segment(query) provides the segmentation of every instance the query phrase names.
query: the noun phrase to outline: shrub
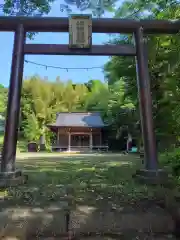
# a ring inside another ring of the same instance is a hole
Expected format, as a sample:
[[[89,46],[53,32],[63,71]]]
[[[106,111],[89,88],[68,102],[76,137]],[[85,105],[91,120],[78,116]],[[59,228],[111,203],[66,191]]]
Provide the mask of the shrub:
[[[174,148],[173,150],[165,152],[166,153],[161,154],[160,161],[160,163],[166,167],[170,168],[171,171],[173,176],[178,177],[180,176],[180,148]]]

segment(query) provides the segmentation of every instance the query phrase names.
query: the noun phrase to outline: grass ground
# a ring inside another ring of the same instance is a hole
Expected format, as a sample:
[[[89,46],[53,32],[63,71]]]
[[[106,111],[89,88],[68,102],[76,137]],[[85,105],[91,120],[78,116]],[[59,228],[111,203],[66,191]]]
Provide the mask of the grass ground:
[[[127,156],[118,154],[86,155],[75,155],[65,156],[54,154],[36,155],[23,154],[17,160],[17,167],[22,169],[28,174],[29,179],[26,185],[7,190],[6,192],[1,191],[1,196],[6,195],[7,199],[1,201],[0,210],[1,210],[0,219],[1,224],[7,223],[6,236],[11,231],[13,235],[13,230],[17,223],[20,225],[20,233],[14,233],[16,236],[24,231],[30,233],[32,229],[39,228],[42,221],[45,225],[45,229],[51,231],[63,231],[64,221],[64,214],[61,209],[66,209],[67,205],[66,201],[59,200],[68,192],[73,196],[73,204],[72,209],[77,208],[77,206],[83,206],[83,210],[79,207],[79,212],[75,214],[75,225],[82,225],[84,231],[88,231],[87,228],[102,229],[109,229],[109,231],[117,231],[118,227],[131,228],[141,226],[147,217],[144,213],[151,205],[151,201],[158,193],[165,191],[159,187],[149,187],[135,182],[132,176],[136,169],[141,167],[141,162],[139,158],[131,155]],[[131,214],[131,220],[123,215],[122,210]],[[155,227],[164,220],[153,220]],[[91,221],[87,219],[87,214],[89,219],[89,212],[95,209],[91,217]],[[17,239],[29,239],[26,237],[20,237]],[[104,226],[99,226],[100,222],[103,222]],[[132,236],[124,239],[133,239]],[[144,236],[138,239],[145,239]],[[81,216],[82,212],[86,215]],[[31,219],[32,223],[28,224]],[[102,213],[104,214],[102,219]]]
[[[60,189],[68,187],[68,189],[72,189],[76,201],[87,201],[92,204],[96,204],[103,199],[108,201],[112,198],[114,202],[117,198],[117,202],[121,204],[129,202],[131,205],[135,201],[145,197],[153,197],[155,188],[136,183],[132,177],[132,176],[141,165],[140,159],[135,156],[126,156],[117,154],[99,155],[84,155],[59,156],[51,154],[46,154],[42,157],[37,154],[33,157],[27,154],[27,158],[22,158],[17,160],[17,167],[22,168],[24,172],[27,172],[29,177],[28,184],[11,191],[11,194],[14,194],[13,201],[24,201],[23,191],[27,190],[31,193],[33,189],[35,190],[31,196],[33,201],[39,201],[43,204],[50,199],[54,201],[58,199],[61,193]],[[47,197],[43,198],[42,199],[42,195]],[[16,194],[18,190],[19,194]]]

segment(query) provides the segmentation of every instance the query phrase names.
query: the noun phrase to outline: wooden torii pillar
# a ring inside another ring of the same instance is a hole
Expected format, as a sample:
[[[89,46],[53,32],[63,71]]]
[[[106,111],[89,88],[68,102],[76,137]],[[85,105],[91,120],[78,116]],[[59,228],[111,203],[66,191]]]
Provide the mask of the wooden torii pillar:
[[[0,186],[13,185],[17,183],[20,183],[24,181],[24,177],[20,170],[15,169],[16,147],[17,143],[18,135],[20,108],[21,91],[22,85],[23,68],[24,62],[24,53],[25,33],[23,25],[19,24],[15,32],[14,42],[11,71],[9,91],[8,98],[7,113],[5,130],[4,141],[3,145],[1,165],[0,180]]]
[[[153,124],[152,103],[151,91],[149,74],[148,65],[148,57],[146,39],[144,35],[143,27],[139,27],[135,32],[134,37],[135,35],[136,55],[136,61],[137,81],[140,110],[141,126],[143,139],[145,159],[145,168],[137,171],[136,175],[139,179],[148,183],[156,184],[165,182],[168,180],[168,176],[166,172],[162,169],[158,169],[158,163],[157,148],[156,143],[155,132]]]

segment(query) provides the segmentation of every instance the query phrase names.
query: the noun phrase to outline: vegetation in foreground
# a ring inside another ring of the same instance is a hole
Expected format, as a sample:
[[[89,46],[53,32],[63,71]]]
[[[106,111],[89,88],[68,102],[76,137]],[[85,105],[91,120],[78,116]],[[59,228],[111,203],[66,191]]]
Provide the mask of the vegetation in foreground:
[[[97,156],[81,156],[79,155],[55,157],[45,156],[42,158],[35,158],[19,159],[17,162],[17,166],[27,173],[29,177],[28,183],[23,186],[18,186],[17,189],[9,189],[6,193],[11,198],[10,203],[24,204],[28,201],[34,204],[49,204],[49,201],[57,201],[62,193],[60,189],[68,187],[71,189],[76,201],[80,203],[81,202],[89,204],[102,204],[102,200],[115,206],[119,206],[130,204],[134,204],[140,200],[148,200],[150,201],[164,193],[165,189],[159,186],[153,187],[137,183],[131,176],[141,167],[140,159],[136,157],[120,155],[110,156],[104,154]],[[5,204],[8,204],[7,200]]]
[[[85,206],[96,209],[97,213],[101,212],[105,213],[111,211],[122,212],[127,212],[137,214],[148,211],[156,205],[158,201],[164,199],[165,195],[170,195],[174,194],[174,189],[168,189],[158,186],[154,187],[141,184],[135,181],[132,177],[136,170],[141,167],[140,159],[134,156],[114,155],[115,156],[110,155],[82,156],[78,155],[58,157],[53,157],[47,155],[46,157],[40,158],[28,158],[20,159],[16,162],[19,168],[23,168],[25,172],[27,172],[29,179],[26,185],[10,189],[1,192],[1,196],[5,195],[6,197],[4,201],[1,200],[1,211],[9,211],[9,209],[14,209],[18,212],[20,208],[26,214],[27,209],[33,209],[30,211],[41,211],[41,209],[47,209],[53,206],[62,206],[61,199],[67,192],[74,197],[70,200],[72,210],[75,206],[74,204]],[[56,226],[59,226],[60,216],[61,212],[56,212]],[[34,218],[37,218],[37,212]],[[126,239],[133,239],[132,238],[124,238]],[[66,204],[64,205],[66,209]]]

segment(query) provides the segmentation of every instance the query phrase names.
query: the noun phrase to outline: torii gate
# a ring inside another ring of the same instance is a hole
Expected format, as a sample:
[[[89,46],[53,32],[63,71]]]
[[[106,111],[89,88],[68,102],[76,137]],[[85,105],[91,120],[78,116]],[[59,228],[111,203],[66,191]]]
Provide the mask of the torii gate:
[[[69,22],[68,18],[30,17],[0,17],[0,31],[15,31],[10,82],[5,132],[1,164],[0,181],[0,186],[4,185],[6,179],[13,180],[8,182],[9,184],[22,175],[20,171],[16,170],[15,166],[16,150],[19,123],[20,105],[24,59],[25,54],[63,55],[93,55],[106,56],[104,55],[132,56],[136,57],[138,94],[139,96],[141,121],[145,155],[145,168],[138,172],[139,177],[155,182],[166,175],[162,170],[158,169],[157,151],[153,124],[152,107],[152,102],[150,88],[150,83],[148,69],[148,58],[145,43],[144,34],[175,34],[179,32],[180,28],[180,21],[156,20],[143,20],[137,21],[133,20],[111,19],[92,19],[92,33],[133,33],[135,38],[135,45],[94,45],[89,49],[69,49],[68,45],[56,44],[25,44],[26,32],[69,32]]]

